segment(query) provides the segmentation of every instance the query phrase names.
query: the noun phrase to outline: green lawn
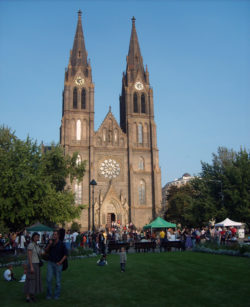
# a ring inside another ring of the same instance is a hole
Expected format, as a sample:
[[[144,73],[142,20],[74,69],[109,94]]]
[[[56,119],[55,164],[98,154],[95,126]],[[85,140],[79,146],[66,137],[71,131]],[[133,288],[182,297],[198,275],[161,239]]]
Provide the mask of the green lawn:
[[[45,292],[39,296],[36,306],[108,306],[202,306],[232,306],[236,307],[243,306],[250,307],[250,259],[245,258],[186,252],[129,254],[125,273],[120,273],[119,260],[119,255],[108,256],[108,266],[99,268],[96,264],[97,258],[89,258],[70,262],[68,270],[62,273],[62,295],[60,301],[45,301]],[[25,306],[23,291],[23,284],[15,282],[7,283],[1,278],[0,286],[1,307]],[[22,268],[14,268],[14,272],[17,277],[21,276]],[[46,266],[42,267],[43,272],[44,290],[46,287],[45,279],[46,275]],[[1,277],[4,272],[1,268]]]

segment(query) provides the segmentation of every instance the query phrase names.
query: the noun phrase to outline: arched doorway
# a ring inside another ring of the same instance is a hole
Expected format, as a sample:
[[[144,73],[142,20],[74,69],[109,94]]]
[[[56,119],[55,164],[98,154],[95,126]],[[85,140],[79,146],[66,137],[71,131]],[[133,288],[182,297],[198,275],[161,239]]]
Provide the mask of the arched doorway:
[[[114,213],[107,213],[107,219],[106,223],[109,228],[110,228],[113,222],[116,222],[116,214]]]

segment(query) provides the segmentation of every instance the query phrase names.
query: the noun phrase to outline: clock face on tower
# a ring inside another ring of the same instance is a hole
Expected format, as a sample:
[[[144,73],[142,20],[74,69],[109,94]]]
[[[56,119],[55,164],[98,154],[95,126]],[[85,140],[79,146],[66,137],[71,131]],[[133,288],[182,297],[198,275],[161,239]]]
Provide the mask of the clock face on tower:
[[[76,77],[75,82],[76,85],[80,85],[79,86],[84,84],[84,80],[81,76],[77,76],[79,77]]]
[[[135,85],[135,89],[140,90],[144,89],[143,88],[143,84],[140,82],[136,82]]]
[[[100,166],[100,171],[101,175],[105,177],[110,179],[115,178],[120,174],[120,165],[115,160],[111,159],[107,159],[103,161]]]

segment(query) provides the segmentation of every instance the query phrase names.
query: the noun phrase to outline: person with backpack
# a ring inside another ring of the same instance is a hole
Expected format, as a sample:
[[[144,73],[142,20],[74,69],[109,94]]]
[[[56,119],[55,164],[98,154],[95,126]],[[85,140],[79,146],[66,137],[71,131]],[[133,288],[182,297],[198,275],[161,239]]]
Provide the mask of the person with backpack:
[[[60,298],[61,290],[61,275],[63,268],[63,264],[66,259],[68,254],[67,249],[62,239],[62,233],[58,231],[54,231],[53,234],[52,240],[49,240],[49,244],[48,245],[45,249],[45,251],[48,255],[47,274],[47,295],[46,297],[48,300],[52,298],[52,280],[54,276],[56,280],[56,285],[54,295],[54,299],[58,299]]]

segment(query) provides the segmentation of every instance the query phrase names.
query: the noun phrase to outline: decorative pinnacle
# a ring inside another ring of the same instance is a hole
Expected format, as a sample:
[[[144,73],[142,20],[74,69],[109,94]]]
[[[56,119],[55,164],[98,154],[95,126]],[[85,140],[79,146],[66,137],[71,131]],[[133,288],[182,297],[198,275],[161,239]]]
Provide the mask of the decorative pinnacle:
[[[82,12],[79,8],[78,13],[78,18],[81,18]]]
[[[132,24],[135,25],[135,20],[136,20],[134,16],[133,16],[131,20],[132,20]]]

